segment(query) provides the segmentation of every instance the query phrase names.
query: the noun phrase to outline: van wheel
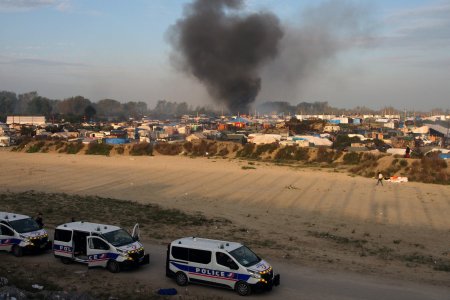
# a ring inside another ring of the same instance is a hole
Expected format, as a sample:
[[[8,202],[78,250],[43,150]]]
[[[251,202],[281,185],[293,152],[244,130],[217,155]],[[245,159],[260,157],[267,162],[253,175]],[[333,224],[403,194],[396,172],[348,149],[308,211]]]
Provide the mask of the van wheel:
[[[251,288],[248,283],[241,281],[240,281],[236,283],[235,287],[235,291],[241,296],[247,296],[251,294]]]
[[[186,275],[182,272],[177,272],[175,276],[176,283],[180,286],[184,286],[188,284],[188,279]]]
[[[62,257],[60,259],[63,264],[67,264],[66,265],[71,263],[72,261],[70,258]]]
[[[116,273],[120,272],[120,268],[119,264],[115,261],[109,261],[107,265],[107,269],[112,273]]]
[[[23,256],[23,249],[19,246],[18,245],[14,245],[12,249],[12,252],[14,256],[19,257]]]

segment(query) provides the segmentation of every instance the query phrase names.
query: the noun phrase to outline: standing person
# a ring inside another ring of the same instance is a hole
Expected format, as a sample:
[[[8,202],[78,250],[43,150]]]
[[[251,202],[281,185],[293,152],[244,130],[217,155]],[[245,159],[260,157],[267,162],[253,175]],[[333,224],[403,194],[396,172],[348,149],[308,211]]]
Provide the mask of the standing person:
[[[43,219],[41,211],[40,213],[39,211],[38,215],[35,220],[41,230],[44,226]]]
[[[383,185],[383,181],[382,183],[383,177],[383,176],[381,172],[378,172],[377,179],[377,185],[376,183],[377,187],[381,182],[382,187]]]

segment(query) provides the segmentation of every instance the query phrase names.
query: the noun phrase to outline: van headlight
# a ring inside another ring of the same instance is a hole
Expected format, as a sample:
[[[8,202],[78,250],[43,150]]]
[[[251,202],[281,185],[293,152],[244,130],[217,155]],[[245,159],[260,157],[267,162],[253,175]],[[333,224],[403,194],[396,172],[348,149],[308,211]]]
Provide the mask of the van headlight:
[[[23,235],[18,236],[25,242],[30,243],[31,243],[31,241],[30,237],[27,237]]]
[[[129,257],[127,256],[129,256],[127,251],[121,250],[122,249],[117,249],[117,252],[123,256]]]
[[[260,279],[261,277],[261,275],[257,272],[255,272],[251,270],[247,269],[247,270],[251,276],[253,278]]]

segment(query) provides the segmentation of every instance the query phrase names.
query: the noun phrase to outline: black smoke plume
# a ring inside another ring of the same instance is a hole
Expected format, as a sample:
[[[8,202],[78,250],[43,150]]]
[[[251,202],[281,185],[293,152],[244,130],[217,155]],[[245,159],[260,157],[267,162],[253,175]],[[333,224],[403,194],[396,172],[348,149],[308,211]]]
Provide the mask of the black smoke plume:
[[[263,12],[247,14],[242,14],[243,0],[195,0],[194,2],[186,6],[183,17],[169,30],[169,39],[174,50],[173,61],[186,72],[193,75],[205,85],[210,95],[217,101],[226,105],[230,112],[248,112],[249,106],[255,99],[261,88],[260,68],[277,56],[279,43],[283,36],[283,32],[279,20],[273,13]]]
[[[348,51],[359,49],[369,49],[375,46],[377,42],[376,29],[379,25],[373,18],[376,9],[372,3],[356,1],[347,1],[327,0],[318,2],[304,9],[303,13],[294,15],[296,20],[288,20],[283,23],[284,35],[279,47],[279,54],[275,60],[265,66],[261,76],[267,80],[262,93],[263,97],[270,98],[292,100],[301,98],[304,88],[309,89],[309,79],[328,73],[335,65],[340,55]],[[345,81],[344,77],[339,80]]]

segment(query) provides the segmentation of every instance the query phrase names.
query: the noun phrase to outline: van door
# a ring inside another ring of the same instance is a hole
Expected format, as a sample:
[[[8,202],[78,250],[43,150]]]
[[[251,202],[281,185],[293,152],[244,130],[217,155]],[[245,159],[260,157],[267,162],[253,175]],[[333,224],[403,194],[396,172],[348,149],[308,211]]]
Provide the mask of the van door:
[[[235,261],[226,253],[217,251],[215,254],[215,260],[216,262],[215,267],[218,272],[218,283],[225,285],[231,288],[234,288],[235,282],[239,281],[238,280],[238,273],[239,268]]]
[[[57,256],[69,258],[73,258],[74,253],[73,240],[72,242],[73,231],[71,230],[59,229],[55,229],[53,248],[54,255]]]
[[[99,237],[93,236],[88,236],[86,242],[87,240],[87,244],[88,266],[91,267],[106,267],[108,263],[109,259],[115,259],[117,257],[112,257],[109,252],[110,252],[110,245],[106,241]]]
[[[140,228],[138,223],[136,223],[134,227],[132,232],[132,236],[135,241],[139,241],[140,239]]]
[[[188,253],[189,255],[189,272],[188,276],[190,281],[195,281],[207,283],[213,283],[211,284],[217,283],[215,271],[212,267],[212,253],[211,251],[196,249],[192,249],[190,248]]]
[[[21,240],[15,236],[15,233],[13,229],[5,224],[0,224],[0,250],[7,251],[11,251],[12,247],[15,245],[19,245],[21,242]]]

